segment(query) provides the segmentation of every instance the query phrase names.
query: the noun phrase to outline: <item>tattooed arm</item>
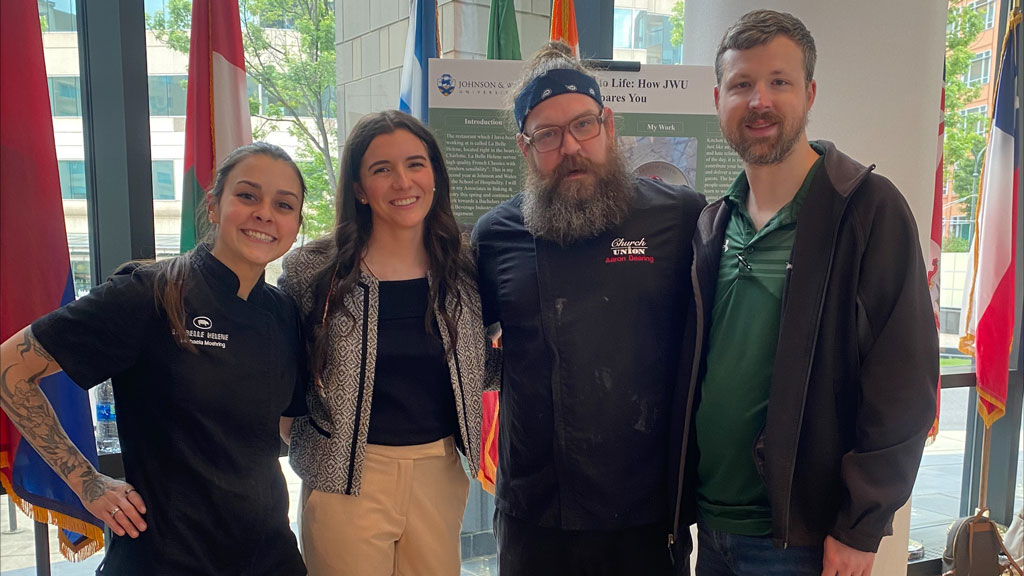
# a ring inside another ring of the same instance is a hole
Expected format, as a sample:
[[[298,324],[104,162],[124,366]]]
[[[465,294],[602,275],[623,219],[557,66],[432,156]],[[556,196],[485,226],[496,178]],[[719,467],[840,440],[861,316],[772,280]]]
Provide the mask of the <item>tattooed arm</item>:
[[[145,513],[145,505],[140,495],[128,484],[99,473],[72,442],[58,420],[50,403],[39,387],[39,380],[62,369],[32,335],[31,328],[27,327],[0,345],[0,406],[23,436],[49,465],[68,485],[92,514],[107,523],[116,534],[123,536],[126,532],[134,538],[146,527],[141,515]]]

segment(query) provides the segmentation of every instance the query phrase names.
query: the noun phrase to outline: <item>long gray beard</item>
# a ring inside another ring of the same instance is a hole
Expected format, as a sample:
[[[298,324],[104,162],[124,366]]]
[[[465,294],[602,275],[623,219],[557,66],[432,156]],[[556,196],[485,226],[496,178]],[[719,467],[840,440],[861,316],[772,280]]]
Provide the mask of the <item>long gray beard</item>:
[[[529,167],[522,207],[525,227],[532,235],[553,241],[563,247],[580,240],[592,238],[622,223],[630,213],[635,189],[635,179],[626,171],[624,159],[617,149],[613,148],[609,153],[607,164],[602,168],[596,168],[588,162],[569,158],[549,177],[542,177],[533,167]],[[565,178],[570,171],[583,163],[599,175],[594,185],[589,181],[566,181]]]

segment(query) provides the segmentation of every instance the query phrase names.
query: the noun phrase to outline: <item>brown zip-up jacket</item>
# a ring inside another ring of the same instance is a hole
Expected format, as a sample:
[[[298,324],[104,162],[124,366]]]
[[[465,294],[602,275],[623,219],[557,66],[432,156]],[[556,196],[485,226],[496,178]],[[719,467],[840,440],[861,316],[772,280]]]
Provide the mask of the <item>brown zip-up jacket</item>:
[[[820,141],[826,155],[800,213],[783,296],[781,323],[765,428],[750,451],[771,495],[773,542],[780,547],[820,544],[827,534],[856,549],[875,552],[882,537],[891,533],[892,516],[908,499],[915,480],[927,433],[934,419],[938,363],[937,336],[916,224],[906,201],[891,182],[837,150],[832,143]],[[680,367],[680,385],[674,402],[673,453],[676,481],[671,485],[674,523],[668,540],[679,567],[684,566],[689,544],[688,526],[694,521],[697,453],[693,415],[700,400],[710,316],[729,208],[721,199],[703,210],[694,238],[693,280],[695,304],[691,309]]]

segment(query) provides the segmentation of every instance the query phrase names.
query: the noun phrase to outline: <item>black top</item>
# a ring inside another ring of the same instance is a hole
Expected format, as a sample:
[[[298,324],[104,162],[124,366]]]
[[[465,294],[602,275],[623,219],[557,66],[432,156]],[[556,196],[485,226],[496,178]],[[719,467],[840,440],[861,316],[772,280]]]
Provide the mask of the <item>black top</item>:
[[[458,418],[448,365],[436,318],[432,318],[432,331],[427,333],[425,323],[430,298],[427,278],[401,281],[383,281],[379,282],[378,345],[368,437],[367,443],[400,446],[424,444],[457,434]]]
[[[665,521],[667,506],[668,405],[676,384],[683,319],[693,296],[688,276],[692,257],[691,237],[704,200],[695,192],[640,178],[629,218],[614,229],[564,248],[533,236],[524,228],[520,194],[488,212],[475,227],[472,240],[478,249],[479,283],[484,323],[501,322],[504,353],[498,464],[497,506],[505,513],[542,526],[573,530],[611,530]]]
[[[154,306],[152,267],[136,267],[120,272],[82,298],[32,323],[33,334],[73,380],[86,389],[112,377],[126,478],[146,501],[148,529],[137,539],[114,536],[98,574],[289,575],[306,573],[288,522],[288,493],[279,463],[279,417],[306,413],[302,386],[305,358],[301,346],[297,308],[289,298],[260,279],[246,301],[237,296],[239,280],[202,245],[193,255],[184,300],[186,331],[198,351],[194,354],[177,346],[164,314]]]

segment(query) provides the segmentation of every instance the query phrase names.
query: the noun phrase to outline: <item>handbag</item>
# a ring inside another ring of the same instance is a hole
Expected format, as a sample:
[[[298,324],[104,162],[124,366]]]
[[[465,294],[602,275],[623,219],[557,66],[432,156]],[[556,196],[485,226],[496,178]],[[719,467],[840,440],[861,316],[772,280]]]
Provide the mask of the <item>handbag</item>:
[[[997,576],[1004,574],[1004,568],[999,559],[1000,551],[1006,551],[1000,538],[996,524],[984,515],[988,509],[979,509],[975,515],[960,518],[951,525],[948,533],[946,546],[942,556],[942,576]],[[1024,575],[1020,568],[1007,553],[1010,563],[1005,569],[1009,570],[1010,565],[1017,569],[1017,574]]]
[[[957,519],[950,527],[947,537],[947,543],[942,556],[942,576],[998,576],[1005,574],[1024,576],[1024,572],[1005,548],[995,523],[989,519],[986,505],[991,434],[991,430],[987,425],[983,435],[980,485],[979,494],[979,505],[974,515]],[[1005,568],[1000,560],[1000,551],[1005,552],[1008,562]],[[1011,567],[1017,571],[1011,571]]]

